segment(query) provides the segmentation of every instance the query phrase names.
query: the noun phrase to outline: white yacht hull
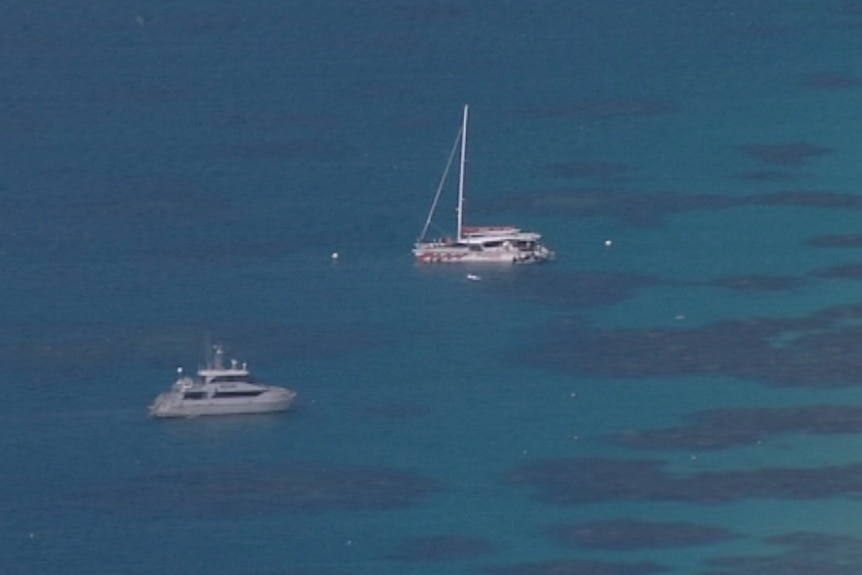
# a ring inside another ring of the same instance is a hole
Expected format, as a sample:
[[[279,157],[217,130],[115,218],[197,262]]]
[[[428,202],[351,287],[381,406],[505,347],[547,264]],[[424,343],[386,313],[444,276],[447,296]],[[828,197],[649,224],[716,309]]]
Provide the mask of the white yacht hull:
[[[181,392],[173,391],[163,393],[159,395],[149,409],[150,415],[156,418],[189,417],[220,415],[260,414],[286,411],[290,406],[296,394],[286,388],[271,387],[264,394],[251,398],[218,398],[184,399]]]

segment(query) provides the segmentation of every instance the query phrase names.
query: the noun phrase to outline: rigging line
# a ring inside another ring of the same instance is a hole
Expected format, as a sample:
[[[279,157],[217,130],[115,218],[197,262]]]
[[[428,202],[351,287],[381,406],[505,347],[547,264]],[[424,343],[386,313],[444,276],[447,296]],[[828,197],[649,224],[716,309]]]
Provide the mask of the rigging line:
[[[462,127],[458,132],[445,169],[437,189],[432,205],[418,241],[422,241],[424,239],[431,222],[437,206],[440,195],[447,179],[456,153],[461,142]]]

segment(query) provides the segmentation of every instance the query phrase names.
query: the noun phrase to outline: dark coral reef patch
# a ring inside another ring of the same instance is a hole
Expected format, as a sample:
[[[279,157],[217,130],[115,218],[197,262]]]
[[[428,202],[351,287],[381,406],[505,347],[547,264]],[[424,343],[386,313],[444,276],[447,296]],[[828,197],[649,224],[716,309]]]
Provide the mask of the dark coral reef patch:
[[[802,79],[801,85],[805,87],[825,89],[841,89],[862,87],[862,78],[847,74],[823,72],[818,72],[805,75]]]
[[[56,382],[68,381],[69,376],[91,378],[94,373],[116,371],[119,365],[133,362],[160,367],[169,378],[177,365],[193,365],[199,358],[204,333],[230,334],[229,340],[223,342],[229,352],[240,358],[250,358],[255,365],[277,364],[287,359],[329,357],[362,351],[394,341],[395,333],[385,335],[379,326],[358,323],[325,325],[289,325],[276,322],[241,322],[221,321],[152,326],[108,325],[95,321],[70,323],[40,324],[38,329],[18,326],[13,337],[0,338],[0,359],[8,369],[47,374],[41,381]]]
[[[690,416],[688,424],[676,427],[646,430],[634,430],[616,434],[608,438],[612,444],[641,449],[674,450],[705,450],[720,449],[754,444],[769,437],[788,433],[836,434],[862,433],[862,407],[834,405],[818,405],[793,408],[721,408],[699,411]]]
[[[830,209],[848,209],[857,210],[862,209],[862,197],[854,194],[824,190],[786,190],[775,192],[748,196],[744,202],[751,205],[766,206],[783,206]]]
[[[734,534],[726,529],[686,522],[655,522],[626,519],[613,520],[576,524],[555,525],[546,529],[546,533],[558,541],[575,548],[627,551],[654,548],[681,547],[713,543],[734,538]]]
[[[479,288],[513,300],[530,302],[548,306],[570,309],[585,309],[616,304],[629,300],[645,289],[660,287],[712,287],[743,292],[772,292],[794,290],[806,284],[807,278],[751,274],[742,276],[728,276],[702,281],[679,281],[638,274],[586,270],[573,272],[544,269],[539,271],[532,270],[519,270],[517,275],[485,275],[495,280],[483,283]]]
[[[619,562],[609,562],[590,560],[561,560],[555,561],[538,562],[488,568],[483,571],[489,575],[650,575],[669,571],[665,566],[650,562],[627,563]]]
[[[635,274],[587,271],[579,272],[560,272],[552,270],[536,270],[528,269],[515,276],[496,276],[494,282],[484,282],[481,288],[511,299],[573,309],[583,309],[619,303],[631,298],[642,289],[670,284],[659,278]]]
[[[707,561],[708,566],[701,575],[789,575],[793,574],[842,575],[857,575],[862,572],[862,540],[851,537],[808,532],[799,532],[768,538],[764,542],[786,547],[785,551],[777,554],[763,555],[764,554],[714,558]]]
[[[546,327],[534,343],[518,357],[524,364],[555,368],[571,374],[615,378],[633,377],[637,378],[714,375],[759,381],[774,386],[846,387],[862,384],[862,305],[828,308],[808,317],[779,319],[757,317],[716,322],[693,328],[595,328],[585,321],[565,320]]]
[[[790,173],[785,171],[769,170],[749,170],[738,173],[734,175],[736,179],[753,182],[783,182],[798,179],[798,175],[794,173]]]
[[[585,178],[601,180],[615,180],[628,175],[635,169],[631,166],[620,162],[604,161],[596,161],[588,162],[572,161],[570,162],[559,162],[551,163],[547,168],[548,173],[554,177],[563,178]]]
[[[719,504],[750,498],[794,499],[801,500],[841,497],[855,497],[862,489],[862,464],[839,465],[814,468],[769,468],[747,471],[702,472],[685,475],[667,473],[663,468],[665,463],[655,460],[617,460],[597,458],[568,458],[532,462],[516,468],[507,477],[508,483],[528,486],[538,489],[540,501],[557,505],[577,505],[607,501],[662,501],[701,504]]]
[[[845,264],[813,271],[812,275],[822,278],[831,279],[848,279],[857,280],[862,279],[862,264]]]
[[[721,210],[750,207],[766,207],[781,206],[811,208],[862,210],[862,196],[826,190],[785,190],[767,193],[732,196],[727,195],[672,192],[632,191],[612,187],[595,186],[552,190],[537,190],[475,206],[474,210],[480,213],[491,214],[522,212],[552,215],[558,217],[601,217],[614,218],[633,226],[653,226],[661,224],[666,217],[676,214],[707,210]]]
[[[803,143],[788,143],[775,145],[757,144],[743,145],[738,148],[740,152],[749,157],[771,165],[788,166],[801,166],[813,159],[834,152],[832,148]]]
[[[203,468],[157,471],[89,490],[75,498],[88,506],[109,512],[118,511],[168,516],[184,516],[210,518],[229,518],[276,512],[399,508],[413,505],[438,488],[431,480],[396,469],[318,465],[295,465],[290,467],[261,469],[255,467]]]
[[[605,100],[576,101],[567,104],[553,105],[527,110],[524,114],[528,118],[549,119],[573,118],[585,120],[592,119],[624,118],[663,115],[679,112],[681,108],[679,104],[672,101],[657,99],[609,99]]]
[[[475,556],[486,553],[492,550],[492,545],[485,540],[473,537],[449,535],[441,535],[408,539],[404,541],[390,554],[385,558],[408,562],[428,562],[451,561]]]
[[[862,247],[862,235],[858,234],[842,234],[840,235],[827,235],[817,236],[806,241],[806,244],[813,247],[826,248],[858,248]]]
[[[754,275],[732,276],[718,278],[705,283],[705,285],[724,288],[741,291],[778,291],[791,290],[804,285],[805,281],[803,278],[780,276]]]

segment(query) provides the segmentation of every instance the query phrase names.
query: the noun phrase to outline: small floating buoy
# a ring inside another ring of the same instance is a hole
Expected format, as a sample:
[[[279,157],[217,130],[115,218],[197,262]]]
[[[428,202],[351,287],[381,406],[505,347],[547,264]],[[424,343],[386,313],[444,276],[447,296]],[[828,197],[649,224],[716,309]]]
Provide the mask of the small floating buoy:
[[[607,247],[611,247],[613,244],[612,240],[608,239],[606,241],[605,239],[604,245]]]
[[[339,259],[339,253],[337,252],[332,252],[331,256],[330,256],[333,261],[335,261]]]

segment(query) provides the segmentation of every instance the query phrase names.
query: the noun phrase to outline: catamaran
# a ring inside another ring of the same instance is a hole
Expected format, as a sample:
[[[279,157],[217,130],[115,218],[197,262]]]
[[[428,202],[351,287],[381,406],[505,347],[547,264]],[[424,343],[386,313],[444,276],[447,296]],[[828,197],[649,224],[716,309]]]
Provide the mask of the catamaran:
[[[466,141],[469,106],[464,105],[463,120],[429,213],[419,238],[414,245],[413,253],[417,261],[425,263],[438,262],[452,263],[457,262],[528,263],[543,262],[554,258],[554,253],[542,244],[541,235],[511,226],[465,226],[463,222],[464,208],[464,191],[466,160]],[[427,239],[427,234],[435,213],[441,193],[444,187],[456,153],[460,148],[460,169],[459,173],[456,234],[454,238],[445,237],[431,240]]]

